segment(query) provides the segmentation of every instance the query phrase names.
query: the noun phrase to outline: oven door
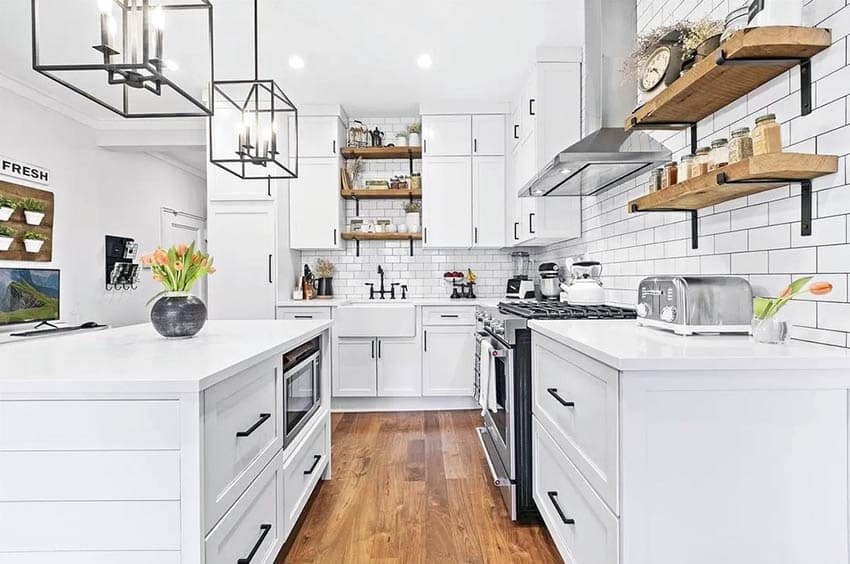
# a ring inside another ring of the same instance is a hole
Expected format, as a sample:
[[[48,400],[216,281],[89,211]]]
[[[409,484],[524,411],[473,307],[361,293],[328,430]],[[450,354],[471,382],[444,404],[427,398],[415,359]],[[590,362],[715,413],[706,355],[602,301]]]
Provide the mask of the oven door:
[[[284,445],[290,444],[298,433],[307,423],[313,414],[318,410],[321,401],[320,378],[321,371],[320,358],[320,351],[316,350],[304,357],[298,359],[298,363],[284,368]]]

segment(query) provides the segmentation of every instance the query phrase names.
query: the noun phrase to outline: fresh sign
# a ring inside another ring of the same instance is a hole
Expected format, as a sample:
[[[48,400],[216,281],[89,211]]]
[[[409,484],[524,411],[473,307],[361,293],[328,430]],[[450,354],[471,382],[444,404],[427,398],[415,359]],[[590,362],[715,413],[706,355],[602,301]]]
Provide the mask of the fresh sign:
[[[40,184],[49,185],[50,174],[49,170],[37,166],[0,155],[0,174],[18,179],[26,180]]]

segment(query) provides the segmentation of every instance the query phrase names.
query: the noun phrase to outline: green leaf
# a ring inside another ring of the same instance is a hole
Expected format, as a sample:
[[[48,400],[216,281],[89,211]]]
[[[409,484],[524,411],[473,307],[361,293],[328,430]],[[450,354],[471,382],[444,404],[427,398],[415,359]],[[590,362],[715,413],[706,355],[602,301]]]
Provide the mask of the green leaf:
[[[770,298],[759,297],[755,297],[753,301],[753,313],[756,318],[761,319],[765,319],[774,303],[774,300]]]

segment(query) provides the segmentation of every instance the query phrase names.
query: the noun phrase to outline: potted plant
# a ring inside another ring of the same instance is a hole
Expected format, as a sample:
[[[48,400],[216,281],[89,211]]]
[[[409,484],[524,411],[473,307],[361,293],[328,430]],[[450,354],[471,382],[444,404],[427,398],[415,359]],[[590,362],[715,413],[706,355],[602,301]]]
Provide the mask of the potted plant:
[[[158,248],[152,253],[141,257],[142,266],[150,266],[155,281],[162,283],[165,289],[153,296],[147,303],[155,302],[151,310],[151,321],[157,332],[167,338],[185,338],[192,337],[200,331],[207,318],[207,309],[203,301],[189,292],[198,280],[216,271],[211,258],[208,254],[195,250],[194,241],[191,245],[179,244],[168,249]]]
[[[832,284],[825,282],[818,282],[809,284],[813,277],[809,276],[794,281],[775,298],[759,297],[754,298],[753,306],[752,335],[756,342],[775,344],[784,343],[789,335],[787,322],[777,320],[776,315],[790,300],[802,294],[810,293],[814,295],[823,295],[829,293],[832,289]]]
[[[401,147],[408,146],[408,137],[409,133],[406,131],[398,131],[396,135],[394,143],[397,146]]]
[[[406,213],[405,222],[410,233],[417,233],[420,228],[420,221],[421,203],[417,201],[418,202],[409,202],[404,207]]]
[[[357,157],[356,159],[346,161],[345,164],[347,173],[353,189],[357,189],[361,188],[361,179],[364,168],[364,164],[361,157]]]
[[[409,140],[409,145],[417,147],[421,145],[421,122],[417,121],[408,126]]]
[[[15,230],[8,226],[0,225],[0,251],[8,251],[14,239],[13,239],[16,232]]]
[[[9,197],[4,195],[0,195],[0,221],[8,221],[16,208],[19,207],[19,202]]]
[[[683,59],[686,60],[693,58],[696,63],[706,57],[720,46],[720,40],[723,29],[723,22],[704,18],[691,24],[689,28],[685,31],[683,39]]]
[[[46,205],[44,201],[39,200],[32,198],[27,198],[21,202],[20,206],[24,209],[25,219],[27,224],[36,226],[41,224],[45,215]]]
[[[29,253],[38,253],[47,239],[46,235],[39,233],[30,231],[25,233],[23,237],[26,251]]]
[[[335,265],[330,261],[326,259],[321,258],[317,260],[313,270],[318,280],[317,289],[317,298],[331,298],[333,294],[332,282],[335,269]]]

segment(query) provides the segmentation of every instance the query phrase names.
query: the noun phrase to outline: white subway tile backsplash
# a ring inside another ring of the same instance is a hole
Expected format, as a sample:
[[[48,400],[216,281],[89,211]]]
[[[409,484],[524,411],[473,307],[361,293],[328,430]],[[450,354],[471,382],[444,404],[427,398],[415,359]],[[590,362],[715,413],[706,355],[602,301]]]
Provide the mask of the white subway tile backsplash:
[[[731,255],[731,273],[741,275],[750,273],[755,274],[768,273],[768,251],[760,251],[758,252],[753,252],[735,253]]]
[[[850,304],[844,303],[819,302],[817,305],[817,315],[819,328],[850,332]]]
[[[817,262],[817,253],[814,247],[793,249],[774,250],[769,252],[769,271],[772,273],[789,273],[809,271],[815,271]]]
[[[726,233],[720,233],[714,236],[714,252],[720,253],[731,252],[744,251],[748,250],[748,233],[745,231],[735,231]]]
[[[790,143],[795,143],[805,139],[819,135],[835,129],[844,123],[846,114],[845,109],[846,106],[845,99],[842,98],[826,105],[815,109],[809,115],[803,116],[799,116],[791,120],[790,139]]]
[[[847,237],[846,216],[833,216],[833,217],[812,220],[812,231],[810,236],[802,236],[799,222],[792,224],[791,237],[791,245],[795,247],[825,245],[844,243],[847,241]]]
[[[790,247],[790,226],[787,224],[751,229],[749,232],[749,250],[778,249]]]

